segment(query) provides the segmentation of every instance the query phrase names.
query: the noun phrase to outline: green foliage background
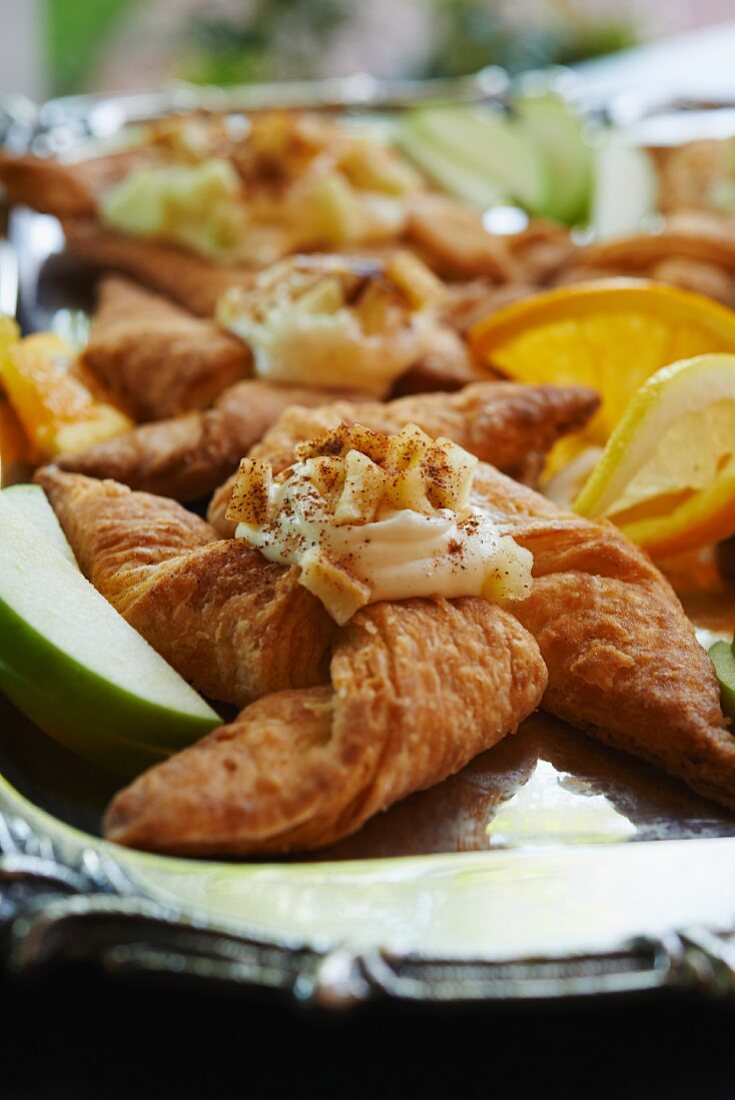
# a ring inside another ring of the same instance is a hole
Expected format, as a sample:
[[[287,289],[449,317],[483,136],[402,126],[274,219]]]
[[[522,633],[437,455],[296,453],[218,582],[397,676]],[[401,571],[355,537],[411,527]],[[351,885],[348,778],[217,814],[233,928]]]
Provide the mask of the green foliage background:
[[[46,0],[45,9],[46,47],[48,54],[53,94],[67,94],[85,89],[88,75],[96,60],[100,43],[124,10],[130,7],[132,0]]]
[[[424,0],[435,32],[433,50],[402,76],[444,76],[468,73],[490,63],[501,64],[513,73],[557,63],[569,63],[628,47],[636,42],[636,30],[627,16],[601,15],[573,0],[545,0],[550,19],[539,25],[519,26],[504,19],[496,0]],[[226,19],[203,2],[182,28],[179,76],[197,82],[229,84],[243,82],[320,75],[322,56],[334,36],[356,13],[362,0],[258,0],[242,6],[242,14]],[[155,0],[45,0],[46,38],[53,93],[62,94],[86,90],[89,75],[100,58],[105,38],[117,21],[138,3],[155,3]]]

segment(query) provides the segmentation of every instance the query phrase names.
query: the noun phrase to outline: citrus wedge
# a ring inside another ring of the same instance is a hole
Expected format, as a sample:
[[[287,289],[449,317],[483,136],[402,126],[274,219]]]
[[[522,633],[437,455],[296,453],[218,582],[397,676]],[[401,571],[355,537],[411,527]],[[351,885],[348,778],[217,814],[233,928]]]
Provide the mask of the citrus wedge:
[[[69,341],[52,333],[36,333],[21,339],[14,321],[0,317],[0,382],[25,437],[44,460],[81,450],[130,430],[134,426],[132,420],[114,404],[102,386],[79,360],[75,348]]]
[[[16,475],[16,471],[37,464],[40,458],[25,433],[12,407],[6,397],[0,392],[0,485],[9,484]]]
[[[735,354],[706,354],[672,364],[659,370],[640,387],[611,436],[599,461],[574,504],[574,510],[587,517],[607,517],[656,558],[694,549],[735,534]]]
[[[588,444],[604,446],[638,387],[657,370],[674,361],[710,352],[735,352],[735,312],[701,295],[645,280],[615,279],[556,289],[507,306],[477,323],[469,334],[474,351],[491,366],[514,379],[530,383],[587,384],[597,389],[603,399],[600,411],[580,434],[557,445],[547,471],[553,474]]]

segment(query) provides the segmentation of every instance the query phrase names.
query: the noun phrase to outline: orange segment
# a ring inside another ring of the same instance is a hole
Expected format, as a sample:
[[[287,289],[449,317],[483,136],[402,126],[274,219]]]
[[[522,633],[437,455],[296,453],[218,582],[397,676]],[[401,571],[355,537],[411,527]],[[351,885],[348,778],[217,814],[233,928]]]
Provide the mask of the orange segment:
[[[40,457],[34,450],[10,404],[4,396],[0,395],[0,486],[5,486],[19,479],[27,479],[29,468],[37,465]]]
[[[109,401],[97,382],[79,362],[74,347],[61,337],[48,333],[35,334],[20,340],[15,323],[4,317],[0,321],[0,379],[10,404],[28,439],[44,460],[61,454],[79,451],[132,429],[134,422]]]
[[[492,367],[517,380],[531,383],[586,384],[596,388],[603,399],[600,411],[576,439],[563,441],[552,457],[550,473],[561,467],[586,444],[604,445],[639,386],[657,370],[671,362],[710,352],[735,352],[735,312],[699,294],[644,280],[614,279],[553,290],[505,307],[476,324],[469,334],[474,351]]]

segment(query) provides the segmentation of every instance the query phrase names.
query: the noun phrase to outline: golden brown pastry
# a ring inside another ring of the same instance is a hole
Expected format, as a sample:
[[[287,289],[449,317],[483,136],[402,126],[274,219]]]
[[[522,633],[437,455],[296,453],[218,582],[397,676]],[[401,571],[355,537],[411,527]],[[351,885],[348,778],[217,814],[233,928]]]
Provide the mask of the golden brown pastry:
[[[295,444],[344,422],[349,424],[358,421],[373,430],[393,434],[413,422],[431,437],[446,436],[484,461],[489,462],[518,480],[535,482],[549,449],[558,438],[581,427],[598,407],[599,397],[588,387],[528,386],[504,382],[474,384],[451,396],[443,393],[400,398],[386,404],[368,403],[357,405],[342,402],[311,409],[295,407],[286,410],[251,451],[251,457],[264,457],[281,469],[292,461]],[[234,527],[223,515],[233,484],[225,482],[214,495],[209,512],[209,520],[222,535],[231,537]]]
[[[357,614],[335,639],[327,684],[304,690],[276,692],[250,705],[229,725],[158,767],[149,770],[113,800],[105,820],[106,836],[122,844],[174,853],[247,855],[322,847],[357,830],[367,819],[412,792],[436,784],[510,732],[534,709],[543,692],[546,674],[533,639],[509,614],[482,599],[464,598],[451,601],[416,600],[372,605]]]
[[[448,285],[441,311],[441,320],[458,333],[465,334],[479,321],[496,311],[539,292],[539,288],[530,283],[518,282],[497,285],[486,279],[476,279]]]
[[[241,706],[264,693],[325,682],[328,652],[336,626],[319,601],[297,582],[296,572],[266,562],[258,552],[239,540],[220,541],[212,527],[171,500],[133,491],[112,481],[98,481],[48,468],[37,473],[36,479],[44,488],[73,547],[82,572],[125,618],[197,689],[214,698]]]
[[[446,196],[432,193],[417,193],[410,201],[406,240],[421,256],[424,261],[443,278],[463,280],[484,277],[500,283],[521,280],[521,268],[514,260],[503,237],[489,233],[484,227],[481,214],[476,210],[465,206]]]
[[[607,521],[592,522],[562,511],[528,488],[517,484],[481,465],[474,486],[490,507],[507,517],[503,528],[534,555],[534,584],[531,596],[508,607],[538,641],[550,676],[543,707],[600,740],[656,764],[703,795],[735,808],[735,738],[728,732],[720,704],[719,686],[710,658],[700,646],[672,588],[648,557]]]
[[[42,213],[51,214],[60,218],[95,217],[99,195],[108,187],[123,178],[140,160],[140,153],[124,152],[117,154],[65,164],[54,159],[29,156],[16,157],[0,153],[0,178],[8,203],[25,203]]]
[[[523,231],[507,236],[508,248],[514,260],[520,266],[522,283],[538,288],[548,283],[558,271],[574,262],[578,247],[573,241],[569,229],[556,222],[539,219],[533,219]]]
[[[725,727],[713,665],[700,645],[671,587],[646,556],[609,523],[589,521],[566,512],[483,463],[475,476],[474,495],[516,542],[534,555],[534,584],[530,597],[506,603],[505,610],[535,637],[547,668],[549,681],[541,706],[599,739],[656,764],[708,797],[735,807],[735,740]],[[216,542],[172,560],[168,523],[161,524],[167,537],[158,536],[148,512],[143,523],[142,550],[133,554],[132,527],[100,522],[112,496],[123,497],[122,515],[137,514],[139,496],[116,487],[48,471],[40,476],[85,573],[106,593],[111,592],[126,616],[178,668],[198,683],[215,672],[228,684],[234,677],[218,672],[223,648],[217,638],[237,639],[242,649],[239,661],[226,653],[231,668],[243,669],[239,683],[250,696],[294,686],[292,669],[276,639],[298,659],[298,675],[316,685],[325,683],[325,659],[333,643],[337,654],[341,638],[330,619],[318,617],[319,601],[296,602],[309,594],[288,579],[296,570],[259,560],[257,551],[240,550],[248,567],[233,565],[248,593],[229,591],[218,576],[240,547],[240,540]],[[271,637],[278,674],[262,675],[270,656],[253,656],[263,622],[273,623],[269,600],[277,610],[278,627]],[[152,812],[143,802],[129,799],[124,833],[118,818],[117,835],[146,844],[136,832],[131,807],[144,816]],[[122,597],[132,553],[135,582],[142,595],[127,605]],[[227,739],[216,749],[216,735],[208,741],[207,766],[214,776],[213,760],[228,755]],[[168,789],[174,780],[189,789],[185,765],[166,771]],[[255,736],[250,718],[278,713],[278,702],[275,711],[245,711],[245,739]],[[232,611],[243,600],[251,621],[236,615],[240,634],[232,630]],[[191,569],[192,563],[211,554],[217,568]],[[144,498],[146,510],[159,508],[155,498]],[[167,518],[177,506],[161,501]],[[220,786],[209,793],[214,800],[223,794]],[[200,632],[195,641],[190,638],[198,621]],[[357,622],[372,621],[373,609]],[[227,734],[238,737],[237,722]],[[164,597],[156,607],[158,585]],[[199,759],[191,749],[195,767],[199,772]],[[167,806],[176,799],[169,788]],[[188,637],[177,640],[183,627]]]
[[[223,392],[210,409],[142,425],[108,443],[98,445],[76,455],[66,456],[60,461],[61,468],[97,477],[110,478],[135,488],[183,500],[193,500],[211,493],[236,467],[241,458],[286,408],[296,403],[302,405],[319,404],[325,400],[325,392],[292,386],[278,386],[255,380],[243,380]]]
[[[717,266],[727,272],[735,272],[735,219],[722,217],[698,211],[688,211],[670,215],[659,233],[641,233],[588,245],[578,251],[576,263],[595,268],[611,268],[631,274],[645,274],[656,264],[672,258],[689,260]]]
[[[440,391],[456,391],[474,382],[496,380],[497,374],[481,363],[474,357],[466,341],[449,324],[441,324],[433,333],[430,350],[399,378],[392,392],[392,397]]]
[[[197,318],[166,299],[120,277],[109,276],[101,281],[98,302],[83,359],[114,391],[139,421],[158,420],[197,409],[204,409],[226,388],[251,373],[251,355],[243,343],[211,321]]]
[[[166,295],[198,316],[210,318],[214,316],[218,301],[224,292],[234,286],[248,285],[251,277],[246,271],[222,265],[171,244],[129,236],[102,225],[92,218],[69,218],[62,221],[68,248],[75,255],[106,270],[114,269]]]
[[[735,306],[735,267],[730,272],[716,264],[691,259],[672,257],[656,263],[648,272],[652,279],[701,294],[723,303],[731,308]]]
[[[651,151],[657,169],[658,179],[657,202],[658,209],[665,214],[674,214],[683,210],[699,210],[722,217],[733,216],[732,166],[735,153],[735,140],[730,136],[719,139],[706,139],[688,142],[684,145],[658,148]]]
[[[291,433],[276,444],[273,436],[266,446],[272,450],[334,425],[336,416],[349,421],[358,417],[379,430],[396,430],[414,420],[430,434],[445,434],[485,460],[490,460],[516,478],[532,480],[538,475],[548,449],[560,436],[583,426],[598,406],[597,394],[585,387],[522,386],[505,383],[481,383],[452,395],[438,394],[402,398],[386,404],[344,402],[312,417],[305,409],[321,405],[330,396],[323,391],[244,380],[222,393],[211,410],[140,426],[110,442],[60,460],[61,468],[95,477],[107,477],[139,489],[189,501],[213,492],[237,467],[240,460],[291,405],[299,407],[277,431]]]
[[[349,404],[345,401],[310,409],[289,408],[273,425],[253,450],[253,457],[273,456],[276,452],[292,452],[294,444],[338,424],[358,421],[373,430],[391,433],[413,422],[430,436],[446,436],[485,462],[490,463],[520,481],[535,479],[548,450],[559,437],[583,426],[599,405],[598,393],[586,386],[527,385],[504,382],[486,382],[472,385],[452,395],[441,393],[409,396],[386,403]]]
[[[231,318],[234,336],[228,325],[193,316],[166,298],[117,276],[104,278],[85,356],[88,363],[114,388],[139,420],[157,419],[206,406],[231,383],[253,372],[253,353],[261,380],[323,388],[358,389],[361,376],[354,364],[361,349],[367,357],[373,346],[370,385],[373,396],[382,396],[391,379],[400,373],[397,393],[458,389],[474,381],[487,380],[495,375],[475,359],[463,338],[439,318],[432,294],[440,304],[446,288],[415,259],[396,251],[384,260],[323,255],[295,257],[267,270],[248,288],[231,288],[219,305],[221,314]],[[341,279],[348,298],[341,313],[350,318],[343,331],[334,322],[333,293],[324,293],[324,311],[299,309],[299,295],[318,290],[320,279],[323,292]],[[264,323],[269,298],[274,309],[273,332]],[[293,317],[284,315],[284,298],[293,298]],[[253,340],[239,330],[250,316]],[[318,377],[326,362],[326,378]],[[360,339],[356,336],[360,325],[365,326]]]

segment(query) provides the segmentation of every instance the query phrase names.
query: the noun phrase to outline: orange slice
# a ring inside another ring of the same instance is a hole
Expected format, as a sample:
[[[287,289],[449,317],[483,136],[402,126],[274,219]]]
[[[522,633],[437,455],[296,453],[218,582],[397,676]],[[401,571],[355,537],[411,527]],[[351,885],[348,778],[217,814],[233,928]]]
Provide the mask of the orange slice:
[[[0,395],[0,486],[8,485],[19,479],[27,479],[30,469],[39,463],[40,457],[34,450],[10,404],[4,396]]]
[[[39,333],[20,339],[16,324],[7,318],[0,318],[0,381],[10,404],[27,438],[43,460],[81,450],[130,430],[134,426],[130,418],[113,404],[97,382],[79,362],[74,346],[62,338],[50,333]]]
[[[584,431],[556,446],[547,471],[555,472],[588,445],[604,445],[637,389],[657,370],[674,361],[710,352],[735,352],[735,312],[699,294],[644,280],[614,279],[558,289],[507,306],[477,323],[470,332],[471,347],[490,365],[513,379],[529,383],[586,384],[598,389],[603,406]]]

